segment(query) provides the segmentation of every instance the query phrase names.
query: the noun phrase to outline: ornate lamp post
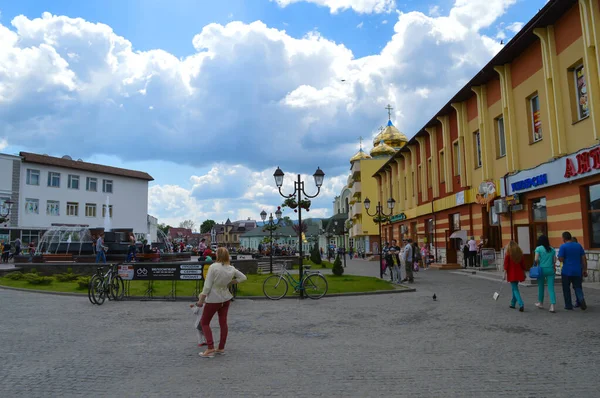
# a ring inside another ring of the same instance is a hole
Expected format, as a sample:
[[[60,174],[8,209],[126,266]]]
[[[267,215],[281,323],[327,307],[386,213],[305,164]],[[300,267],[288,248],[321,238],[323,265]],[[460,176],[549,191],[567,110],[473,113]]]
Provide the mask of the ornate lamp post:
[[[343,242],[342,249],[343,253],[344,267],[346,267],[346,235],[349,231],[350,230],[346,229],[345,223],[342,223],[342,232]],[[334,224],[337,228],[338,224],[338,220],[336,220],[335,219]]]
[[[364,206],[368,215],[372,217],[379,227],[379,243],[380,265],[380,278],[383,278],[383,263],[382,240],[382,233],[381,226],[382,222],[384,222],[386,218],[392,215],[395,204],[395,200],[392,198],[387,199],[387,206],[390,210],[389,215],[385,213],[381,204],[381,202],[378,202],[375,213],[371,214],[369,211],[370,205],[370,200],[366,197],[364,201]]]
[[[302,196],[309,198],[314,198],[318,196],[325,176],[324,172],[318,167],[313,175],[315,183],[318,189],[316,194],[312,196],[307,194],[304,189],[304,181],[301,180],[301,175],[297,174],[297,181],[294,181],[294,191],[292,194],[286,195],[282,193],[281,188],[283,184],[284,174],[282,170],[278,167],[274,174],[275,181],[281,196],[287,199],[293,198],[297,195],[298,213],[298,229],[299,261],[299,279],[301,282],[303,275],[303,263],[302,240],[302,215],[301,217],[302,209],[300,205],[302,201]],[[304,299],[304,291],[300,288],[300,298]]]
[[[5,200],[0,206],[0,223],[4,223],[4,222],[8,221],[11,209],[13,202],[9,200]]]
[[[282,213],[279,207],[275,213],[276,219],[277,217],[277,222],[274,222],[273,213],[270,213],[269,218],[269,222],[266,228],[269,230],[270,238],[269,242],[270,246],[270,273],[273,274],[273,231],[277,229],[281,221],[281,217]],[[268,214],[263,210],[260,214],[262,220],[265,221]]]

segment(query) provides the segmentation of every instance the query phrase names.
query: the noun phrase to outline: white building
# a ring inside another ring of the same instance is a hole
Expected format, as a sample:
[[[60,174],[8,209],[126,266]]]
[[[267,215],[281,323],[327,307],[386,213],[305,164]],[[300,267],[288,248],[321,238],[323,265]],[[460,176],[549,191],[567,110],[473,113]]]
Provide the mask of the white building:
[[[9,221],[0,226],[0,239],[10,234],[10,241],[20,236],[24,243],[38,240],[41,232],[52,226],[82,226],[92,228],[131,228],[137,233],[148,234],[148,182],[154,180],[148,173],[73,160],[67,156],[60,158],[44,155],[22,152],[20,156],[0,155],[0,203],[9,198],[13,202]],[[108,220],[104,218],[108,211]]]

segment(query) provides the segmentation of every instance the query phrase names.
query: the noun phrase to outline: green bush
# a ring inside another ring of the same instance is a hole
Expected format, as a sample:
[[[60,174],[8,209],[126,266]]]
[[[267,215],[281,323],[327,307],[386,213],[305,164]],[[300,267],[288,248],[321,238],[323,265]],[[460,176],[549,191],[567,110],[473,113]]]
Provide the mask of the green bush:
[[[339,255],[337,255],[335,261],[334,260],[332,271],[335,276],[342,276],[344,272],[344,269],[342,265],[342,262]]]
[[[36,274],[31,273],[29,274],[25,274],[23,279],[26,280],[29,284],[36,285],[48,285],[50,284],[55,280],[51,277],[40,276]]]
[[[310,259],[314,264],[320,265],[322,262],[320,254],[319,247],[318,243],[316,243],[313,248],[311,252]]]
[[[87,276],[89,277],[79,277],[77,280],[78,287],[76,288],[79,290],[83,290],[88,289],[91,278],[91,277]]]
[[[58,274],[54,275],[54,276],[58,282],[69,282],[76,281],[79,277],[78,275],[74,274],[71,272],[66,272],[68,273]]]
[[[7,278],[11,280],[22,280],[23,278],[23,273],[19,271],[15,271],[17,272],[12,272],[6,275],[6,279]]]
[[[33,268],[28,272],[31,274],[37,274],[37,270],[34,268]]]

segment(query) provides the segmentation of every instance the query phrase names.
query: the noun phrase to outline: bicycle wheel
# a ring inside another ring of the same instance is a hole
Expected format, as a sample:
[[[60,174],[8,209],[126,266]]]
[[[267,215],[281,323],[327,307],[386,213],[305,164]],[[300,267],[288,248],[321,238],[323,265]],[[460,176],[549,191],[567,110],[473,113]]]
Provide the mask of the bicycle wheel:
[[[93,276],[90,280],[88,287],[88,298],[91,303],[95,305],[96,304],[97,304],[92,293],[93,291],[93,287],[92,283],[94,278]]]
[[[113,277],[111,281],[109,289],[110,289],[110,294],[113,300],[122,300],[124,297],[124,282],[121,277],[117,275],[117,276]]]
[[[312,299],[319,299],[327,293],[328,289],[328,283],[325,277],[319,274],[311,274],[303,280],[304,291],[307,296]]]
[[[90,283],[92,291],[92,297],[96,304],[101,305],[105,302],[106,296],[104,289],[104,279],[96,275],[91,278],[92,279]]]
[[[264,280],[263,287],[263,292],[266,297],[273,300],[278,300],[285,296],[288,290],[288,284],[286,280],[278,275],[273,275]]]

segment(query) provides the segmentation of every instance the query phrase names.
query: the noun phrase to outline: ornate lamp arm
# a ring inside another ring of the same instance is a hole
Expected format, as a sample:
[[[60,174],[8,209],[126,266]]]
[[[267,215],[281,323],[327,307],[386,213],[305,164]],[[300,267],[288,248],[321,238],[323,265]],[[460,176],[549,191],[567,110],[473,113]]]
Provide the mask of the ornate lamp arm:
[[[311,199],[317,197],[319,195],[320,191],[321,188],[319,186],[316,194],[312,196],[307,194],[304,189],[304,186],[302,186],[301,191],[304,196]],[[303,183],[302,185],[304,185]]]
[[[297,188],[295,188],[294,193],[290,194],[291,195],[286,195],[282,193],[281,187],[279,187],[279,192],[281,196],[287,199],[288,198],[292,198],[298,193]]]

